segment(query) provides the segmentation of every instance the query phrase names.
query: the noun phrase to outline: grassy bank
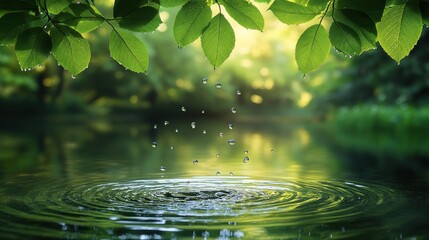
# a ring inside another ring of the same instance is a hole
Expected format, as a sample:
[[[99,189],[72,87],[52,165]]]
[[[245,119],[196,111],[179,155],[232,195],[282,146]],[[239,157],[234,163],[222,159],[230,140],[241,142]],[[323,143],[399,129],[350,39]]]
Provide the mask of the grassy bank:
[[[400,155],[408,155],[413,154],[429,156],[429,107],[418,108],[409,106],[379,106],[365,105],[346,108],[342,108],[332,115],[328,122],[328,126],[331,130],[337,143],[350,149],[361,151],[371,152],[375,154]]]

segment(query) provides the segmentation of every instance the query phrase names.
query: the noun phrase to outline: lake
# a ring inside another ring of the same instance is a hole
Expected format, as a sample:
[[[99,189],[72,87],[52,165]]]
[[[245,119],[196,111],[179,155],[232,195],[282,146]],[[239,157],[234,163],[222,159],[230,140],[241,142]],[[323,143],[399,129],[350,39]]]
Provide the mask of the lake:
[[[380,136],[363,139],[346,133],[335,132],[321,123],[301,121],[229,121],[223,118],[212,117],[209,121],[201,119],[187,121],[170,119],[150,123],[131,121],[83,120],[75,121],[16,121],[3,123],[0,132],[0,239],[429,239],[429,165],[427,153],[419,150],[429,146],[418,146],[418,141],[405,147],[392,145],[380,146],[382,142],[396,142],[394,137],[385,132]]]

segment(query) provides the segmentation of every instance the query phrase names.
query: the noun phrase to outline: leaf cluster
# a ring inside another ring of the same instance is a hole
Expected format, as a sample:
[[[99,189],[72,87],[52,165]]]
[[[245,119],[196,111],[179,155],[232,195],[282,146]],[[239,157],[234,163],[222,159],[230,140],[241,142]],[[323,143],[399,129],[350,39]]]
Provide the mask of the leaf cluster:
[[[299,69],[305,73],[313,70],[322,64],[327,57],[332,44],[337,51],[349,56],[359,55],[368,50],[375,49],[378,42],[388,55],[399,63],[413,49],[421,35],[423,23],[427,23],[428,7],[428,2],[416,0],[379,0],[365,1],[343,0],[305,0],[293,2],[281,0],[275,0],[270,9],[277,17],[281,21],[287,24],[299,24],[307,22],[319,16],[319,22],[309,27],[300,37],[296,46],[296,59]],[[323,20],[329,27],[328,31],[322,24]]]
[[[273,0],[233,0],[115,0],[112,12],[113,18],[108,18],[101,13],[93,0],[80,1],[66,0],[0,0],[0,44],[14,47],[19,64],[23,70],[29,70],[43,63],[51,53],[58,63],[74,75],[78,74],[88,67],[91,55],[90,46],[84,34],[98,28],[103,24],[108,24],[112,29],[109,39],[109,48],[112,58],[125,67],[135,72],[146,72],[149,64],[149,58],[147,48],[139,33],[155,31],[162,22],[159,10],[164,7],[180,7],[173,26],[174,38],[179,47],[185,47],[199,38],[204,53],[210,63],[217,68],[229,57],[235,46],[235,32],[228,19],[232,19],[244,28],[263,31],[264,27],[264,18],[259,9],[255,7],[254,2],[262,2],[271,4],[268,9],[284,24],[301,24],[317,19],[316,24],[310,26],[303,32],[296,45],[296,61],[300,70],[305,73],[312,71],[322,64],[328,56],[332,45],[339,51],[348,56],[358,55],[376,47],[378,42],[387,54],[398,62],[409,54],[420,37],[423,23],[429,24],[429,2],[421,0],[375,0],[367,1],[345,0]]]

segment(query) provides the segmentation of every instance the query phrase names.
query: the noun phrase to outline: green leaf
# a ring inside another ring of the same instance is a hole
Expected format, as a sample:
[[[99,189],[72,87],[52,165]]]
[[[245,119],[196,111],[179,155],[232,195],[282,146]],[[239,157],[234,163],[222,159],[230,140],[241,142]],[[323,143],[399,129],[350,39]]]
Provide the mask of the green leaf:
[[[348,0],[336,0],[335,2],[336,6],[334,6],[338,9],[351,9],[361,11],[365,13],[369,16],[371,17],[374,22],[379,22],[383,14],[384,9],[386,4],[386,0],[372,0],[368,1]]]
[[[123,30],[119,28],[114,28],[110,36],[109,43],[109,48],[112,58],[122,65],[126,68],[131,70],[135,72],[146,72],[149,62],[148,52],[144,43],[130,32]]]
[[[296,47],[295,53],[295,57],[299,68],[302,72],[307,73],[313,70],[321,65],[326,59],[328,55],[331,45],[328,34],[322,25],[317,25],[317,24],[310,27],[302,34],[298,40]]]
[[[420,12],[418,0],[410,0],[403,4],[390,7],[385,9],[383,16],[379,24],[377,24],[378,38],[380,44],[386,53],[399,63],[401,59],[408,55],[409,53],[414,47],[420,37],[422,30],[422,18]]]
[[[32,11],[36,12],[38,9],[37,5],[36,5],[35,1],[25,1],[15,0],[12,0],[8,1],[0,1],[0,14],[2,11],[11,12],[23,12]]]
[[[333,22],[330,28],[329,37],[331,42],[337,50],[345,54],[350,56],[359,54],[361,51],[361,44],[359,36],[353,29],[344,24],[340,22]]]
[[[221,0],[221,2],[230,16],[241,25],[246,28],[258,30],[262,31],[264,27],[264,19],[262,15],[256,7],[246,0]]]
[[[166,7],[174,7],[183,5],[189,1],[190,0],[161,0],[160,3],[161,6]]]
[[[315,9],[304,6],[296,3],[290,2],[283,0],[275,0],[273,4],[270,6],[269,10],[271,10],[278,19],[284,23],[289,24],[297,24],[304,23],[311,20],[320,13],[315,10]]]
[[[148,2],[149,3],[143,6],[145,6],[152,7],[159,10],[161,6],[160,4],[160,0],[152,0]]]
[[[38,27],[34,27],[26,30],[18,35],[16,44],[15,45],[15,50],[17,57],[19,63],[22,69],[30,69],[35,67],[43,63],[49,55],[52,47],[51,40],[49,36],[42,28]]]
[[[307,4],[307,7],[315,9],[319,9],[317,10],[321,11],[325,10],[329,1],[330,0],[309,0]]]
[[[80,33],[84,33],[92,31],[99,27],[104,21],[104,18],[98,10],[94,7],[90,5],[86,4],[77,4],[72,4],[62,12],[54,17],[55,20],[68,25],[73,28]]]
[[[60,13],[60,12],[68,6],[71,2],[70,0],[44,0],[43,3],[46,4],[46,8],[48,9],[49,13],[56,14]]]
[[[151,7],[147,6],[139,8],[135,11],[129,15],[123,18],[119,21],[119,25],[123,28],[134,31],[141,32],[150,32],[155,31],[162,22],[160,18],[158,9]]]
[[[215,68],[219,66],[228,58],[232,51],[234,47],[235,43],[235,35],[233,29],[223,14],[220,13],[211,20],[209,25],[202,35],[201,40],[201,44],[205,55],[209,61]]]
[[[125,17],[129,15],[135,11],[139,8],[147,4],[148,4],[149,1],[147,0],[115,0],[113,11],[114,18]]]
[[[361,44],[361,53],[368,50],[376,48],[376,43],[377,31],[375,25],[373,21],[369,16],[362,12],[354,10],[348,9],[343,9],[335,12],[335,19],[338,21],[343,23],[353,29],[359,36]]]
[[[386,7],[391,7],[393,6],[407,4],[405,3],[409,0],[386,0],[385,8]]]
[[[0,19],[0,45],[13,45],[15,42],[17,36],[26,29],[34,25],[40,21],[40,18],[36,17],[24,12],[14,12],[3,15]]]
[[[185,46],[191,43],[201,36],[204,30],[210,22],[212,14],[210,7],[206,3],[205,1],[200,1],[192,0],[183,6],[179,11],[175,19],[173,27],[173,31],[176,42],[181,47]]]
[[[52,52],[58,63],[61,65],[73,75],[75,76],[87,68],[89,64],[91,55],[90,51],[90,47],[87,41],[82,37],[80,33],[67,26],[57,25],[51,30],[52,46],[53,44]]]

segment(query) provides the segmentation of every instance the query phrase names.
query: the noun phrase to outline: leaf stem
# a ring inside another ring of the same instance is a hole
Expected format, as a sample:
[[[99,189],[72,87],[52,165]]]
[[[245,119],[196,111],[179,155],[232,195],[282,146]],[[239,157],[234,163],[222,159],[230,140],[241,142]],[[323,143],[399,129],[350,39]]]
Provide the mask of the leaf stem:
[[[325,9],[325,10],[319,22],[319,26],[320,26],[323,20],[327,14],[330,6],[331,6],[331,4],[335,2],[335,0],[331,0],[331,2],[330,0],[326,8]],[[333,8],[334,10],[334,5]]]
[[[219,0],[215,0],[216,4],[217,4],[219,9],[219,13],[222,14],[221,6],[219,2],[217,1]]]

